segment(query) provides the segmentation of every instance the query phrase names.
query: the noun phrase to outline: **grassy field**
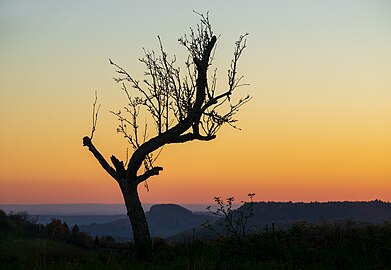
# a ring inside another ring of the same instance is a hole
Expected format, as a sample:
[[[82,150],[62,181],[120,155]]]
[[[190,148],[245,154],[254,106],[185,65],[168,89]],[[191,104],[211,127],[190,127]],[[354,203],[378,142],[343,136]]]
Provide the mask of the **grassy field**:
[[[330,222],[319,225],[314,225],[306,223],[298,223],[288,230],[266,229],[260,232],[250,235],[243,239],[223,238],[207,241],[194,239],[185,243],[169,243],[161,239],[155,239],[153,260],[149,262],[139,260],[135,254],[133,245],[129,243],[117,243],[111,238],[94,238],[78,231],[77,228],[67,229],[66,225],[57,220],[45,226],[31,224],[24,218],[10,218],[4,216],[0,221],[0,269],[141,269],[211,269],[215,270],[222,269],[322,269],[391,269],[391,223],[386,223],[379,225],[362,225],[350,221]]]

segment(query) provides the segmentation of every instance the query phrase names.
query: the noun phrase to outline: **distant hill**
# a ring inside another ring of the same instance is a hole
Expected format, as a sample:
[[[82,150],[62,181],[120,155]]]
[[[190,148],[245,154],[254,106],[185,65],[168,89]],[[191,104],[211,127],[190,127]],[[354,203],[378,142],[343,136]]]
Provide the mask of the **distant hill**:
[[[126,208],[124,204],[0,204],[0,209],[4,210],[6,213],[15,212],[13,213],[22,212],[27,212],[31,215],[56,215],[60,216],[81,215],[109,215],[126,214]],[[149,204],[143,204],[144,209],[148,210],[151,205]]]
[[[273,227],[283,229],[288,229],[294,224],[300,222],[306,222],[314,224],[320,224],[324,222],[332,221],[351,220],[359,223],[380,224],[386,222],[391,222],[391,203],[376,200],[368,202],[317,202],[307,203],[299,202],[295,203],[291,202],[254,202],[253,207],[254,213],[252,217],[248,219],[247,228],[254,230],[262,230],[266,227]],[[201,228],[196,231],[196,236],[200,238],[209,238],[217,235],[209,229]],[[189,238],[194,237],[194,232],[183,232],[169,238],[173,241],[183,241],[184,238]],[[220,232],[222,231],[222,221],[220,220],[213,225],[213,229]],[[242,206],[233,212],[234,217],[238,215],[238,211],[243,211],[246,206]]]
[[[189,210],[181,206],[173,204],[160,204],[158,205],[153,205],[147,213],[146,211],[146,216],[152,236],[166,238],[184,231],[199,227],[208,220],[210,222],[215,222],[218,218],[210,215],[202,214],[194,214]],[[111,235],[116,239],[121,241],[130,240],[132,236],[132,230],[128,217],[101,224],[93,224],[80,226],[81,231],[87,232],[92,235],[100,235],[98,236]]]
[[[391,222],[391,204],[377,200],[366,202],[314,202],[310,203],[296,202],[257,202],[253,204],[254,214],[248,221],[247,228],[251,227],[262,231],[266,226],[271,227],[286,229],[290,228],[294,223],[305,221],[311,223],[317,224],[328,221],[334,221],[350,219],[362,223],[366,223],[379,224],[385,221]],[[167,238],[174,241],[182,241],[186,238],[196,236],[202,238],[215,236],[211,231],[200,226],[208,220],[211,224],[216,223],[213,228],[217,229],[221,228],[219,218],[215,216],[211,216],[209,212],[194,213],[187,209],[181,206],[173,204],[160,204],[151,206],[149,211],[146,214],[152,236],[157,237]],[[121,241],[131,240],[132,234],[131,227],[127,216],[122,214],[104,215],[38,215],[38,223],[49,223],[53,217],[66,222],[70,226],[78,224],[81,230],[89,233],[93,236],[97,235],[102,236],[110,235]],[[243,205],[235,211],[243,210]]]
[[[34,215],[37,219],[37,223],[43,224],[47,224],[49,223],[54,219],[58,219],[64,222],[66,222],[67,225],[71,227],[74,225],[88,225],[93,223],[98,224],[106,223],[121,219],[123,219],[127,217],[127,215],[123,214],[117,214],[115,215]]]
[[[92,215],[90,216],[107,215],[126,215],[126,208],[124,204],[104,204],[91,203],[87,204],[0,204],[0,209],[4,210],[7,213],[27,212],[31,215],[46,216],[55,216],[53,215],[61,216]],[[180,204],[184,207],[194,212],[197,211],[204,211],[209,204]],[[147,203],[143,203],[142,206],[145,211],[149,211],[153,204]]]
[[[262,202],[254,203],[254,216],[249,219],[249,225],[254,225],[260,228],[267,224],[274,223],[276,226],[283,227],[289,226],[296,222],[306,221],[310,223],[319,223],[330,220],[344,220],[349,219],[358,222],[377,224],[387,221],[391,221],[391,203],[388,203],[377,200],[373,201],[367,202],[327,202],[323,203],[319,202],[306,203],[278,202]],[[237,210],[242,210],[244,206],[242,206]]]

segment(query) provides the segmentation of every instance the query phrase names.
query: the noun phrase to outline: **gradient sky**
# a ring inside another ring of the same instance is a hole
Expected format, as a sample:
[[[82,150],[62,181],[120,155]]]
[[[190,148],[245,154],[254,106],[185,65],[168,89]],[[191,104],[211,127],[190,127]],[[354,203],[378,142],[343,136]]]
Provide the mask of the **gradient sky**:
[[[239,71],[250,86],[238,90],[240,96],[248,93],[254,98],[238,115],[242,132],[226,127],[213,142],[194,142],[166,147],[156,165],[165,167],[160,176],[149,179],[150,192],[140,186],[141,200],[147,203],[171,202],[178,203],[212,203],[214,196],[232,196],[243,200],[248,192],[255,192],[255,200],[296,201],[362,200],[380,199],[391,202],[391,2],[386,0],[339,0],[317,1],[304,0],[244,1],[218,0],[210,1],[112,1],[0,0],[0,203],[122,203],[122,198],[118,186],[103,170],[82,143],[82,136],[90,134],[92,101],[97,90],[102,105],[97,131],[94,137],[95,144],[107,158],[112,154],[124,159],[127,144],[116,132],[116,119],[107,111],[120,109],[127,103],[118,85],[112,79],[116,72],[108,62],[108,58],[115,60],[138,78],[142,78],[143,66],[136,60],[144,55],[142,48],[158,49],[157,35],[161,36],[168,53],[176,54],[180,63],[186,59],[186,51],[176,40],[198,22],[198,17],[191,11],[209,12],[215,33],[220,34],[215,63],[220,72],[219,83],[223,87],[235,40],[241,33],[250,32],[248,47],[240,61]]]

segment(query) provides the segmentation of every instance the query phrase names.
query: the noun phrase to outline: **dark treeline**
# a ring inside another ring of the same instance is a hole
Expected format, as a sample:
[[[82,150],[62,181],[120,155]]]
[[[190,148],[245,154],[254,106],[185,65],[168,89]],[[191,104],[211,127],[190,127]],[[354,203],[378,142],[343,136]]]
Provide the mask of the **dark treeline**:
[[[133,244],[129,243],[118,243],[111,237],[94,238],[80,231],[76,225],[71,228],[56,218],[46,225],[36,224],[35,220],[24,213],[20,214],[6,214],[0,210],[0,269],[7,269],[191,269],[391,269],[391,223],[375,224],[362,224],[349,220],[325,222],[321,224],[312,224],[305,222],[296,223],[289,230],[282,230],[272,227],[266,227],[261,231],[255,232],[241,239],[226,237],[217,237],[212,240],[203,240],[191,239],[182,243],[173,243],[158,238],[154,239],[152,262],[145,262],[137,258]]]
[[[88,249],[97,248],[101,246],[105,247],[109,247],[115,242],[114,238],[110,236],[98,237],[93,237],[86,233],[80,231],[78,225],[75,225],[70,228],[65,222],[55,218],[49,223],[45,225],[39,224],[37,222],[37,217],[28,215],[27,212],[11,213],[7,215],[4,211],[0,209],[0,238],[3,239],[9,237],[23,237],[36,238],[46,240],[58,240],[81,248]]]

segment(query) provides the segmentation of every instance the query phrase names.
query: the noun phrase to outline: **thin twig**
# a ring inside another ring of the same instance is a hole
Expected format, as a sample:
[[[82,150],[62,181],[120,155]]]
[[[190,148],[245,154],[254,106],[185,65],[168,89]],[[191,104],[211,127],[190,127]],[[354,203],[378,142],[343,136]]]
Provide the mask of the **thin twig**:
[[[95,99],[93,104],[92,115],[92,129],[90,139],[92,140],[94,133],[96,129],[98,117],[99,109],[100,111],[101,104],[98,105],[98,107],[96,107],[98,98],[97,93],[97,91],[95,91]]]

